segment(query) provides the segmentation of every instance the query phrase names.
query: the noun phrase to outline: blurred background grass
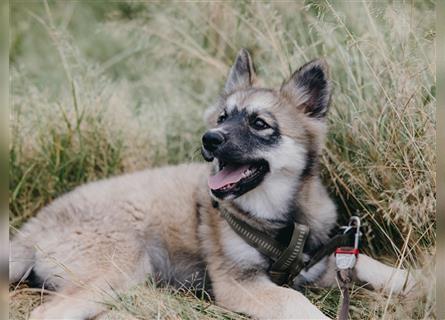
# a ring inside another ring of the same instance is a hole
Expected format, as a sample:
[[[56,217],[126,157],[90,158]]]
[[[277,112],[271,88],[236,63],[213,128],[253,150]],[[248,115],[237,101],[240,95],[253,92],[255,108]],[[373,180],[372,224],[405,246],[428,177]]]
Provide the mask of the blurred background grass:
[[[52,199],[82,183],[147,167],[201,160],[198,150],[204,126],[201,114],[216,97],[237,51],[242,47],[250,49],[264,85],[277,87],[297,67],[315,57],[324,56],[330,65],[334,91],[329,122],[330,129],[323,158],[323,177],[338,205],[342,222],[357,211],[365,220],[365,252],[391,264],[425,269],[419,277],[424,289],[417,299],[387,297],[359,288],[353,292],[351,318],[433,318],[435,305],[435,281],[433,277],[435,246],[435,164],[435,55],[436,39],[434,1],[391,2],[342,2],[338,1],[166,3],[83,1],[16,2],[10,4],[11,16],[10,65],[11,107],[9,159],[10,225],[17,228]],[[199,300],[195,306],[179,292],[155,295],[150,286],[143,286],[126,295],[113,305],[122,319],[131,314],[139,318],[151,318],[157,316],[182,318],[233,317],[218,311],[206,312],[209,305]],[[23,287],[11,291],[11,317],[17,319],[25,318],[31,306],[40,298]],[[307,295],[329,315],[335,316],[339,295],[338,290],[316,290],[308,288]]]

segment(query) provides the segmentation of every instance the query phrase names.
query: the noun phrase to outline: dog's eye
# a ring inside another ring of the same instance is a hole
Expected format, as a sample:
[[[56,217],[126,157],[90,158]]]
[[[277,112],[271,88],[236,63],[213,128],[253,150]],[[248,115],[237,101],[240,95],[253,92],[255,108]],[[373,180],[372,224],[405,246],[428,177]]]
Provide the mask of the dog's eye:
[[[252,123],[251,125],[254,129],[259,130],[264,130],[270,128],[270,127],[265,121],[260,118],[256,118]]]
[[[219,116],[217,120],[217,124],[221,124],[223,122],[227,119],[227,114],[224,110],[224,112],[222,112]]]

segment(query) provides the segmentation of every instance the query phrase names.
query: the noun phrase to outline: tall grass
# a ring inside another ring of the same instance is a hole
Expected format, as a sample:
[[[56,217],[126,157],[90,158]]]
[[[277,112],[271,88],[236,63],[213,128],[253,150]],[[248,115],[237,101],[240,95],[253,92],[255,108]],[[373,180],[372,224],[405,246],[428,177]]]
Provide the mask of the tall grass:
[[[435,47],[434,3],[429,1],[395,2],[343,2],[321,1],[256,3],[246,2],[178,3],[174,4],[129,2],[55,2],[11,3],[11,77],[10,210],[10,225],[17,228],[50,200],[82,183],[142,168],[186,161],[201,161],[198,152],[200,135],[204,129],[202,113],[217,95],[236,52],[242,47],[250,49],[256,62],[259,75],[265,85],[277,87],[295,68],[313,58],[324,55],[330,66],[334,92],[329,119],[330,129],[322,159],[323,177],[338,205],[342,221],[358,211],[365,223],[365,252],[397,266],[425,268],[420,277],[425,289],[419,298],[384,297],[360,287],[353,290],[351,317],[356,318],[434,318],[433,256],[435,252]],[[113,305],[116,309],[141,318],[149,318],[154,314],[141,312],[149,306],[161,304],[184,309],[190,318],[216,317],[194,306],[179,293],[155,294],[143,285]],[[335,316],[339,295],[338,290],[317,290],[309,288],[306,294],[329,315]],[[18,319],[23,318],[36,296],[22,288],[13,292],[11,316]],[[171,306],[169,298],[179,302]],[[179,311],[176,317],[187,317]]]

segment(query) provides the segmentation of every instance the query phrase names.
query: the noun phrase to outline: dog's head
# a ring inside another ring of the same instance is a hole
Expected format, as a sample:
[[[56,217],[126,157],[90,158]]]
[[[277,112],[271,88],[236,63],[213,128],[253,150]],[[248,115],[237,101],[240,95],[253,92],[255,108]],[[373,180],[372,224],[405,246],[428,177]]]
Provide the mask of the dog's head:
[[[277,90],[255,87],[255,71],[252,59],[248,52],[242,49],[239,53],[229,75],[222,94],[218,102],[207,110],[205,118],[210,128],[202,137],[202,155],[208,161],[214,161],[214,172],[209,176],[208,184],[213,196],[221,200],[234,200],[246,210],[252,211],[277,210],[276,206],[285,207],[294,195],[300,182],[310,176],[316,175],[318,158],[325,134],[325,116],[327,112],[330,98],[330,84],[328,80],[326,63],[322,60],[311,61],[300,68]],[[256,212],[261,216],[267,216],[267,212]]]

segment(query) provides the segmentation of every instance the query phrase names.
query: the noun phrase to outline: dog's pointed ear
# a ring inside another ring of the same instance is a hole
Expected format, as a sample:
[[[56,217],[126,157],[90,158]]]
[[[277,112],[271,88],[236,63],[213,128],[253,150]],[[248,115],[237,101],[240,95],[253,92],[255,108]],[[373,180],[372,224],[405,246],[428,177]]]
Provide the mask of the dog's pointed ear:
[[[229,73],[224,89],[224,93],[228,94],[236,90],[250,87],[253,83],[255,78],[255,69],[252,58],[249,53],[246,49],[241,49],[238,53],[235,61]]]
[[[321,59],[316,59],[304,65],[292,74],[289,80],[284,83],[281,88],[281,93],[291,100],[294,103],[306,114],[311,117],[320,119],[324,118],[328,110],[331,94],[331,85],[328,76],[328,66],[325,60]]]

